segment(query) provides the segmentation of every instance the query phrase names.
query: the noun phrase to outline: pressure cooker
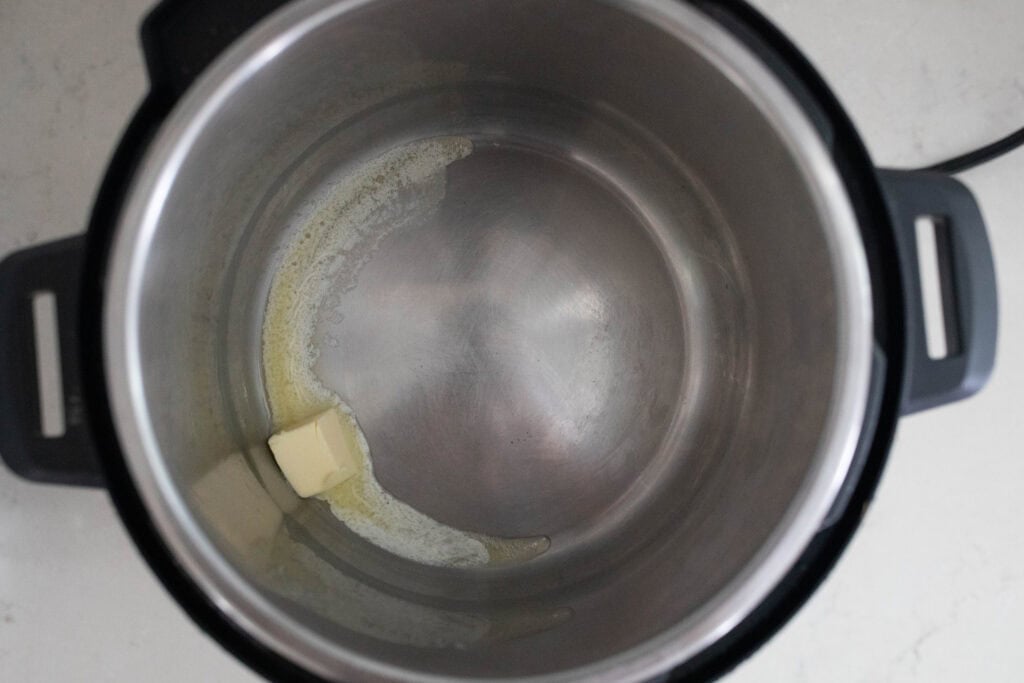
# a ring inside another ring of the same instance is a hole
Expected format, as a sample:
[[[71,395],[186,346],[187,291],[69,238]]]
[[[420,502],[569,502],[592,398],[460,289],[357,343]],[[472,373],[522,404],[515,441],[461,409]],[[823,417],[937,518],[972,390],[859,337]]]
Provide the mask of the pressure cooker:
[[[982,217],[968,189],[942,173],[876,169],[842,108],[810,65],[776,29],[744,3],[721,0],[316,0],[209,3],[167,0],[149,15],[141,31],[151,86],[109,164],[86,234],[14,253],[0,264],[0,452],[10,469],[33,481],[106,487],[140,551],[171,594],[209,635],[265,677],[293,680],[705,680],[725,673],[772,635],[816,589],[848,543],[878,483],[899,416],[967,397],[982,388],[994,364],[997,314],[993,265]],[[319,501],[295,496],[270,456],[265,341],[270,291],[295,239],[311,239],[310,254],[338,247],[318,298],[290,298],[285,319],[303,309],[312,319],[311,368],[359,416],[381,485],[397,498],[450,526],[499,537],[544,537],[545,552],[524,562],[481,567],[437,566],[404,558],[353,533]],[[41,432],[32,299],[42,292],[56,298],[65,429],[58,435]],[[948,351],[938,358],[927,346],[916,225],[922,216],[934,224]],[[401,173],[378,161],[418,149]]]

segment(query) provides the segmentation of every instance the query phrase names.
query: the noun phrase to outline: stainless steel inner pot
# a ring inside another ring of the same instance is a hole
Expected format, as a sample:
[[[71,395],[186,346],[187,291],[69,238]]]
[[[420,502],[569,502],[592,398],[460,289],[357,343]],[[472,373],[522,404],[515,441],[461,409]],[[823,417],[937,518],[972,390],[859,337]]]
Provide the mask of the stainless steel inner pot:
[[[799,106],[753,54],[697,11],[679,2],[566,0],[308,1],[281,10],[230,49],[181,102],[152,145],[120,220],[107,283],[105,330],[107,375],[118,434],[143,501],[177,559],[217,604],[256,639],[313,672],[331,678],[543,677],[619,681],[648,677],[697,653],[748,614],[789,568],[819,526],[847,470],[862,419],[870,366],[870,288],[852,210],[828,155]],[[376,225],[351,251],[358,265],[319,307],[316,373],[352,406],[370,442],[378,478],[396,496],[448,525],[494,535],[551,537],[550,551],[517,567],[472,569],[428,567],[389,554],[348,531],[321,502],[296,498],[264,445],[271,428],[261,369],[261,331],[270,283],[309,206],[330,201],[334,179],[401,145],[441,136],[468,137],[474,152],[446,167],[430,208],[395,225]]]

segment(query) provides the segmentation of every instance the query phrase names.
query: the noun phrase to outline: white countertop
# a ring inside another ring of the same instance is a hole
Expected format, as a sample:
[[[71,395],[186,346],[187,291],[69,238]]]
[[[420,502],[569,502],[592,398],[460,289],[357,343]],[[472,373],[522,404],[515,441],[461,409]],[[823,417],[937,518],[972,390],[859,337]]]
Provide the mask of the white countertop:
[[[902,421],[886,474],[863,527],[827,582],[776,638],[726,679],[731,682],[1019,681],[1024,664],[1024,498],[1024,306],[1024,150],[961,176],[978,196],[995,250],[1001,301],[1000,353],[994,378],[981,395],[959,404],[923,413]],[[0,670],[8,681],[253,680],[254,676],[203,635],[165,593],[132,546],[104,492],[22,483],[0,466]],[[1024,4],[1015,0],[758,0],[754,3],[790,34],[822,71],[851,113],[878,163],[917,166],[979,146],[1024,124]],[[136,29],[149,0],[70,3],[53,0],[2,0],[0,18],[0,257],[15,248],[81,231],[109,153],[145,88]]]

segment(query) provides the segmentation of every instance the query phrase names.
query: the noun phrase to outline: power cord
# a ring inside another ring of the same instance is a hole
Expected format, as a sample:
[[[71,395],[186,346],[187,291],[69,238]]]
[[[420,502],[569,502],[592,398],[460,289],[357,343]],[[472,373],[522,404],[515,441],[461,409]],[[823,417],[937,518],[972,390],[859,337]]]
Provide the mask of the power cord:
[[[976,167],[993,160],[1010,152],[1024,144],[1024,128],[1021,128],[1003,138],[982,147],[963,154],[916,170],[941,172],[947,174],[956,174]]]

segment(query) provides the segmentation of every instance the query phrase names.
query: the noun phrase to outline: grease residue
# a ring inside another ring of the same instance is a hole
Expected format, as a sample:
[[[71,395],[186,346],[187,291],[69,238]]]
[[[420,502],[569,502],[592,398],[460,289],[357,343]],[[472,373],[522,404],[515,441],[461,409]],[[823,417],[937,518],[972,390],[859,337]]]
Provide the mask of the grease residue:
[[[319,317],[330,314],[342,296],[356,286],[359,272],[388,234],[434,212],[444,197],[447,165],[472,153],[472,142],[463,136],[426,139],[398,147],[360,166],[358,170],[338,179],[320,202],[301,211],[296,219],[300,223],[272,281],[262,332],[264,380],[275,430],[286,428],[310,416],[334,406],[340,407],[358,433],[361,450],[359,474],[319,496],[330,504],[333,513],[354,532],[383,549],[416,562],[442,566],[501,565],[526,561],[545,552],[551,543],[546,537],[499,538],[458,530],[437,521],[390,495],[374,477],[371,450],[351,409],[315,375],[314,367],[320,352],[313,339]]]

